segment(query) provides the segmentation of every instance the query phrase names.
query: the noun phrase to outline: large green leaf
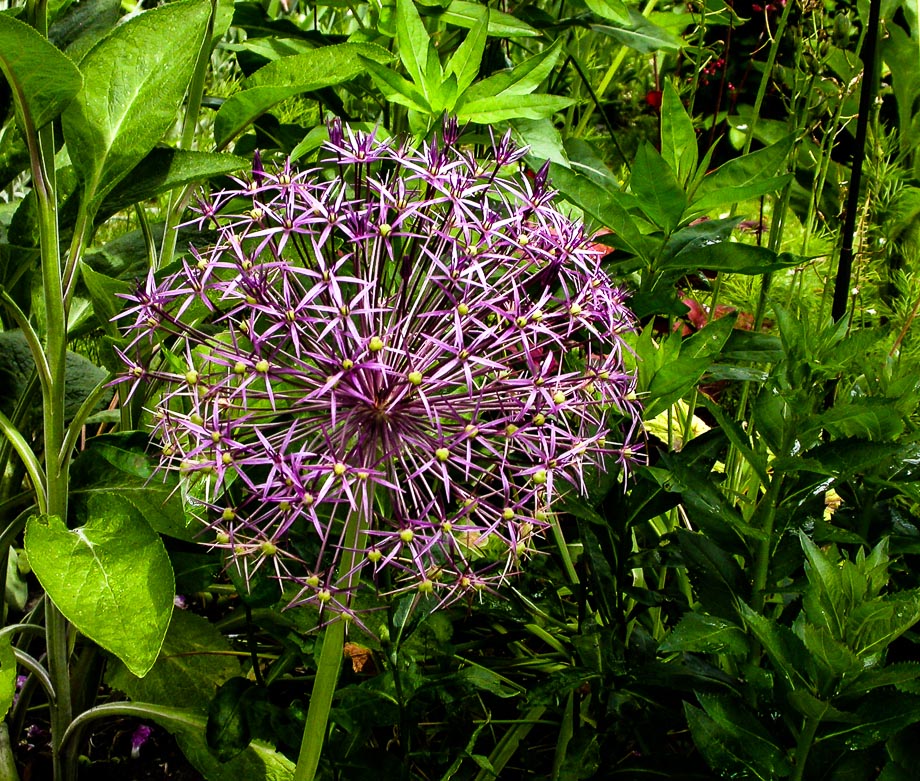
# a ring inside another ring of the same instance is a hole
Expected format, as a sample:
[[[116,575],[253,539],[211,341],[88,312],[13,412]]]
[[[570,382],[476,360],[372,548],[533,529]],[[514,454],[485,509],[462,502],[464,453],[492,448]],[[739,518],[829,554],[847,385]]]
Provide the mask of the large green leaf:
[[[191,612],[176,610],[173,614],[161,652],[154,665],[144,678],[140,678],[119,662],[110,663],[106,672],[106,683],[136,701],[145,701],[192,709],[204,714],[217,688],[240,673],[240,664],[232,654],[233,650],[226,638],[206,619]]]
[[[549,75],[562,51],[561,39],[543,51],[525,60],[509,70],[501,71],[471,86],[466,92],[458,110],[470,103],[480,103],[484,100],[500,95],[526,95],[534,92]]]
[[[469,33],[451,57],[445,68],[445,75],[455,74],[457,81],[457,90],[462,93],[472,84],[478,74],[481,64],[486,42],[489,13],[488,7],[484,6],[479,11],[479,21],[474,25]]]
[[[441,81],[440,65],[429,35],[415,7],[414,0],[396,0],[396,40],[400,59],[416,87],[420,89],[430,103]]]
[[[26,524],[25,548],[33,571],[48,595],[64,616],[82,633],[119,658],[133,674],[143,676],[153,667],[163,643],[173,608],[174,584],[172,568],[160,538],[130,504],[113,493],[90,502],[88,522],[80,528],[70,530],[56,516],[32,516]]]
[[[294,764],[273,747],[259,740],[252,741],[247,749],[226,763],[221,763],[209,750],[205,739],[206,717],[194,710],[147,703],[115,703],[97,707],[97,714],[102,715],[109,709],[113,715],[133,715],[139,718],[152,720],[175,736],[180,747],[189,761],[207,781],[293,781]]]
[[[11,644],[12,634],[0,635],[0,718],[4,717],[13,703],[16,690],[17,667],[14,652]]]
[[[159,147],[152,150],[106,198],[102,208],[103,212],[113,212],[181,186],[234,172],[251,165],[249,160],[234,155],[182,150]]]
[[[83,82],[79,69],[62,53],[31,27],[6,14],[0,14],[0,69],[12,90],[19,121],[29,133],[38,130],[61,113],[78,93]]]
[[[202,0],[181,0],[143,13],[117,28],[90,51],[81,63],[85,81],[82,90],[63,114],[64,133],[70,157],[83,182],[86,196],[95,205],[146,156],[176,122],[179,107],[188,86],[210,13],[210,4]]]

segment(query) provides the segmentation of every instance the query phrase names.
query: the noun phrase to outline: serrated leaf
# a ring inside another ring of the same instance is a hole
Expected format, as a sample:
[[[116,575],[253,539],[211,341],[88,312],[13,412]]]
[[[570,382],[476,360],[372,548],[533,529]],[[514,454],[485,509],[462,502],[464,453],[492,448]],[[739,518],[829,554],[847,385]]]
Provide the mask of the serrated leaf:
[[[176,610],[173,614],[160,654],[152,668],[145,677],[139,678],[118,661],[109,663],[104,681],[111,687],[127,694],[130,699],[192,709],[204,714],[218,687],[240,673],[240,664],[232,654],[233,650],[226,638],[205,618],[186,611]]]
[[[80,64],[85,80],[83,89],[63,114],[64,134],[71,160],[83,183],[85,196],[96,205],[147,155],[175,123],[179,107],[188,86],[210,15],[210,4],[198,0],[181,0],[168,5],[141,13],[117,28],[90,51]]]
[[[0,70],[11,88],[21,129],[28,134],[34,133],[60,114],[71,102],[81,89],[83,77],[73,62],[33,28],[7,14],[0,14]]]
[[[715,653],[739,656],[746,654],[749,649],[746,635],[738,626],[724,619],[701,613],[691,612],[685,614],[678,624],[673,628],[659,647],[662,652],[680,651],[684,652]]]
[[[79,528],[70,531],[58,517],[34,515],[26,524],[25,549],[33,571],[50,598],[65,617],[82,633],[119,658],[133,674],[142,677],[153,667],[163,642],[171,616],[175,594],[172,568],[160,538],[130,504],[113,494],[89,501],[87,522]]]
[[[811,686],[812,666],[808,652],[801,640],[786,627],[755,612],[744,603],[739,603],[738,610],[745,623],[760,643],[776,669],[780,672],[792,689]]]

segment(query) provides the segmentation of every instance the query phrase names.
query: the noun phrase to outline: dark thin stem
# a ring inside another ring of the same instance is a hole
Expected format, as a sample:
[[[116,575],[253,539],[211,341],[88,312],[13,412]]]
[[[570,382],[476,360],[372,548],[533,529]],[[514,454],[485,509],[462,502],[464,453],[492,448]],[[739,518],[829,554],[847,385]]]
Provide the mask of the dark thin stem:
[[[870,114],[876,95],[876,66],[881,0],[870,0],[870,9],[865,41],[861,53],[864,67],[861,87],[853,156],[842,235],[842,241],[832,304],[832,317],[835,322],[845,316],[850,293],[855,238],[863,167]]]

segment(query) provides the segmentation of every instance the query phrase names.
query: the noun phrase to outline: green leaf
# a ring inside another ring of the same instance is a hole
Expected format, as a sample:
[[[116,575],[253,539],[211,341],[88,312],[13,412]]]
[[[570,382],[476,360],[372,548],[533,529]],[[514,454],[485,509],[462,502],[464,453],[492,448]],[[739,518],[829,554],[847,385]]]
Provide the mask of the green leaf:
[[[116,494],[131,505],[157,532],[188,541],[193,541],[202,529],[196,525],[186,525],[183,505],[178,492],[178,482],[172,473],[157,473],[157,462],[147,453],[148,437],[134,432],[96,437],[89,440],[86,448],[74,461],[71,468],[72,492],[74,503],[73,509],[78,518],[85,516],[86,503],[95,495]]]
[[[210,13],[210,4],[198,0],[182,0],[142,13],[118,27],[90,51],[81,63],[85,81],[82,90],[63,114],[64,135],[70,157],[84,185],[86,197],[95,205],[145,157],[175,123],[179,107],[189,83]]]
[[[788,692],[787,698],[792,707],[806,717],[820,721],[826,721],[851,722],[856,721],[856,715],[845,712],[818,698],[805,689]]]
[[[729,241],[709,244],[691,243],[663,264],[666,269],[700,269],[750,275],[759,275],[801,265],[804,261],[802,257],[789,253],[777,253],[765,247]]]
[[[651,144],[645,142],[639,148],[632,167],[630,179],[630,189],[637,199],[638,205],[651,221],[667,233],[673,232],[679,225],[687,204],[686,196],[673,171]]]
[[[549,160],[561,166],[569,167],[569,163],[560,133],[551,120],[547,118],[535,120],[523,119],[512,120],[511,124],[514,136],[522,145],[529,147],[528,159],[536,168],[545,161]]]
[[[630,20],[629,10],[622,0],[585,0],[588,7],[592,12],[601,17],[608,20],[625,24],[629,24]]]
[[[0,637],[0,718],[4,718],[12,706],[16,690],[17,668],[16,658],[11,645],[12,634],[5,634]]]
[[[541,33],[528,24],[507,13],[493,9],[489,10],[488,36],[497,37],[539,37]],[[477,24],[482,7],[479,3],[469,2],[465,0],[453,0],[439,18],[443,21],[456,26],[471,29]]]
[[[886,686],[895,686],[900,691],[916,694],[920,694],[920,662],[903,662],[888,665],[883,668],[868,670],[846,682],[843,692],[849,694],[859,694],[868,692],[874,689]]]
[[[888,739],[905,728],[920,721],[920,697],[886,691],[876,690],[863,699],[856,712],[858,725],[842,733],[847,735],[846,744],[851,749],[863,749]]]
[[[729,777],[748,778],[763,778],[752,765],[752,759],[748,756],[743,744],[734,735],[719,724],[702,710],[684,701],[684,712],[694,743],[707,763],[715,770]]]
[[[787,775],[791,769],[781,748],[774,744],[768,732],[749,710],[738,699],[728,696],[700,693],[697,696],[707,715],[742,747],[742,753],[750,758],[760,777],[773,779]]]
[[[251,730],[246,713],[257,688],[254,682],[242,677],[236,677],[227,681],[221,686],[209,705],[206,735],[208,746],[214,751],[221,762],[226,762],[239,754],[248,746],[251,740]]]
[[[7,14],[0,14],[0,68],[12,91],[21,131],[29,136],[60,114],[70,104],[81,88],[83,81],[80,71],[71,60],[31,27]]]
[[[363,63],[378,88],[386,99],[390,102],[402,105],[412,110],[425,114],[432,113],[432,108],[424,96],[408,81],[391,69],[368,59],[364,59]]]
[[[661,155],[677,177],[679,183],[686,186],[695,173],[698,162],[698,146],[692,120],[688,115],[672,82],[668,80],[664,85],[661,109]]]
[[[46,592],[64,616],[82,633],[119,658],[133,674],[143,676],[153,667],[163,642],[173,609],[174,581],[170,563],[160,538],[130,504],[116,495],[112,494],[90,502],[88,523],[70,531],[59,518],[52,516],[32,516],[26,524],[25,549],[33,571]]]
[[[122,692],[135,701],[146,701],[192,709],[204,714],[218,687],[240,673],[240,666],[228,641],[207,619],[187,611],[175,610],[172,616],[160,655],[145,677],[139,678],[117,661],[110,662],[106,671],[105,681],[109,686]]]
[[[295,765],[272,746],[257,740],[252,741],[246,750],[226,763],[221,763],[210,751],[205,740],[206,721],[204,716],[192,710],[144,703],[136,706],[135,715],[140,718],[153,720],[176,737],[180,747],[189,761],[207,781],[293,781]],[[119,702],[116,707],[123,711],[132,708]]]
[[[116,336],[118,332],[117,326],[112,322],[112,318],[120,311],[122,299],[115,297],[119,294],[126,294],[131,292],[131,284],[107,276],[94,271],[85,263],[81,263],[80,268],[81,276],[89,294],[97,320],[97,325],[105,330],[111,336]]]
[[[461,93],[467,89],[477,77],[481,64],[486,42],[490,10],[487,6],[483,6],[478,11],[479,20],[473,27],[447,63],[445,70],[445,76],[455,75],[457,80],[457,89]]]
[[[363,73],[364,67],[360,56],[382,64],[391,61],[394,57],[382,47],[371,43],[343,43],[319,47],[299,54],[279,58],[258,69],[244,81],[243,86],[247,89],[258,87],[299,87],[303,91],[311,91],[347,81]]]
[[[718,617],[696,612],[691,612],[685,614],[678,624],[673,628],[659,647],[661,652],[671,652],[675,651],[725,654],[740,656],[748,653],[749,647],[746,635],[737,625]]]
[[[749,591],[743,572],[734,557],[717,545],[704,534],[678,528],[676,534],[681,559],[685,564],[698,591],[701,604],[708,613],[725,617],[735,614],[734,600]]]
[[[848,609],[852,604],[844,591],[843,571],[837,563],[830,560],[804,533],[800,532],[799,537],[806,559],[805,569],[809,584],[806,595],[805,611],[809,621],[813,624],[827,628],[835,639],[839,640],[843,639]]]
[[[777,176],[785,165],[793,146],[793,136],[787,136],[774,144],[743,156],[730,160],[703,178],[695,194],[691,204],[694,213],[705,213],[715,208],[758,197],[781,189],[788,181],[788,175]]]
[[[431,39],[418,13],[413,0],[397,0],[396,31],[396,40],[400,59],[412,80],[429,102],[440,84],[441,77],[439,64],[436,80],[431,77],[435,74],[430,73],[429,63],[438,64],[438,57],[431,43]]]
[[[503,93],[497,96],[465,102],[457,108],[458,120],[469,121],[481,124],[491,124],[503,121],[521,118],[526,119],[539,119],[551,117],[557,112],[575,103],[574,99],[544,94],[525,94]]]
[[[813,678],[811,661],[807,649],[800,639],[789,629],[762,615],[755,612],[744,603],[738,603],[738,610],[745,623],[759,642],[775,667],[783,676],[792,689],[810,687]]]
[[[293,96],[346,82],[365,72],[365,58],[377,63],[383,63],[392,59],[392,55],[378,45],[366,43],[344,43],[321,47],[299,54],[280,58],[259,69],[244,81],[245,89],[232,95],[222,104],[215,117],[214,130],[215,143],[218,148],[223,148],[250,124],[275,105]]]
[[[827,672],[832,677],[840,677],[846,674],[858,671],[864,666],[858,656],[829,632],[825,627],[819,627],[809,623],[805,623],[800,630],[801,637],[810,654]]]
[[[500,95],[527,95],[535,91],[551,73],[562,50],[561,38],[538,54],[525,60],[510,70],[501,71],[471,86],[465,93],[464,100],[460,104],[458,111],[467,103],[480,103],[484,100]]]
[[[847,624],[845,641],[866,663],[880,660],[884,652],[890,644],[920,620],[920,589],[902,591],[857,605],[850,614]]]
[[[609,25],[589,25],[592,30],[612,38],[621,44],[645,55],[659,51],[679,51],[683,46],[683,41],[666,29],[651,22],[635,9],[629,9],[630,21],[628,25],[621,27]]]
[[[251,161],[235,155],[181,150],[159,147],[153,149],[106,198],[102,207],[103,212],[115,212],[142,201],[181,186],[238,171],[251,165]]]

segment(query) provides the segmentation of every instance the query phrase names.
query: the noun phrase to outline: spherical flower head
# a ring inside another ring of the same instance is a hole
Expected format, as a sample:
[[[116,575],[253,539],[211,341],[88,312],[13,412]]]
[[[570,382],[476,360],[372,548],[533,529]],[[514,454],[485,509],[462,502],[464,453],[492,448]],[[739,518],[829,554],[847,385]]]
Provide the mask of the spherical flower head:
[[[295,602],[350,615],[360,583],[373,579],[380,588],[443,601],[495,588],[521,568],[552,518],[551,505],[566,490],[584,491],[584,468],[624,460],[638,416],[634,379],[623,366],[623,334],[634,327],[622,293],[601,268],[601,254],[581,225],[555,207],[543,168],[534,183],[517,166],[522,153],[507,136],[495,143],[491,158],[475,160],[449,124],[448,137],[416,149],[335,125],[320,165],[307,171],[259,166],[253,177],[203,200],[201,210],[219,229],[217,244],[171,273],[145,279],[122,316],[130,343],[124,354],[132,389],[155,380],[154,427],[163,444],[163,464],[197,485],[210,543],[227,551],[248,576],[264,565],[300,588]],[[358,512],[363,520],[357,534],[348,520]]]

